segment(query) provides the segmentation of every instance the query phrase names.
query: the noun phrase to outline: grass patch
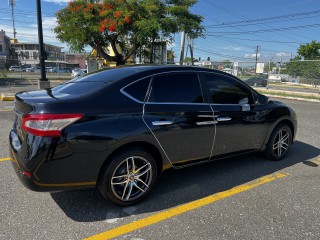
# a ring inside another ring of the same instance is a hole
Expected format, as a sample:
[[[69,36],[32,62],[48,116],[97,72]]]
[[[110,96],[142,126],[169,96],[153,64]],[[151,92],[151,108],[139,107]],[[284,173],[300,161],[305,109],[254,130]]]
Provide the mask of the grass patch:
[[[316,87],[307,86],[301,85],[292,85],[288,84],[276,83],[269,83],[270,86],[277,86],[290,88],[294,88],[309,89],[319,89]]]
[[[8,76],[8,71],[4,70],[0,70],[0,79],[5,78]]]
[[[289,97],[305,99],[318,100],[320,100],[320,96],[308,95],[302,95],[291,93],[293,94],[289,93],[277,92],[273,91],[269,91],[257,90],[259,93],[271,95],[285,97]]]

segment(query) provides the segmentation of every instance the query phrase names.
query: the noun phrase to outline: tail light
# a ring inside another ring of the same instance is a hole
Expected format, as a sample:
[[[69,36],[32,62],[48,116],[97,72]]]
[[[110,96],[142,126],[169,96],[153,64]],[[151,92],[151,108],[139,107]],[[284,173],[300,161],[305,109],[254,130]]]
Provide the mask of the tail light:
[[[61,135],[61,131],[66,127],[76,121],[83,117],[83,115],[81,114],[28,114],[23,117],[22,122],[22,128],[26,131],[34,135],[39,136],[58,137]]]

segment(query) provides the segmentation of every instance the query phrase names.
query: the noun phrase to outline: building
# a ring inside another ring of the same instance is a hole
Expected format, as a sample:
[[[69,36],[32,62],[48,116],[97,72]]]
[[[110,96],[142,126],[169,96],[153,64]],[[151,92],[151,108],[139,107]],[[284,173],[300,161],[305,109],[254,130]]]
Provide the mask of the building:
[[[15,44],[11,44],[11,45],[14,50],[20,64],[21,65],[38,65],[40,61],[39,52],[39,44],[37,43],[13,43]],[[44,48],[46,57],[47,60],[56,61],[60,61],[64,59],[64,57],[62,51],[61,51],[63,47],[48,44],[44,44]]]
[[[11,48],[10,39],[3,30],[0,30],[0,69],[7,68],[11,65],[14,65],[14,50]]]
[[[89,53],[83,53],[69,52],[65,52],[64,55],[64,61],[68,63],[70,65],[75,65],[75,67],[80,67],[82,69],[86,68],[86,57],[91,54]]]
[[[138,64],[151,64],[149,63],[156,64],[167,64],[168,57],[167,44],[165,41],[156,41],[154,44],[152,51],[153,51],[151,54],[151,50],[150,46],[142,46],[138,49],[137,50],[135,56],[135,63]],[[152,62],[150,61],[150,57],[152,54]]]

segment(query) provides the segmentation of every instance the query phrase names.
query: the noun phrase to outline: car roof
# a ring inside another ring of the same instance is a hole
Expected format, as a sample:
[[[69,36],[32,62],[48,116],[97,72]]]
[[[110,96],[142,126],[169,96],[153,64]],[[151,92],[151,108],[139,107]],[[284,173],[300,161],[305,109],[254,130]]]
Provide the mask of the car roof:
[[[208,71],[213,72],[234,77],[234,76],[224,72],[216,70],[201,67],[189,66],[169,65],[135,65],[133,66],[122,66],[114,68],[99,70],[102,72],[107,72],[111,70],[119,71],[120,74],[120,72],[130,74],[139,73],[154,74],[163,72],[178,71],[182,71],[180,72],[187,71],[208,72]]]

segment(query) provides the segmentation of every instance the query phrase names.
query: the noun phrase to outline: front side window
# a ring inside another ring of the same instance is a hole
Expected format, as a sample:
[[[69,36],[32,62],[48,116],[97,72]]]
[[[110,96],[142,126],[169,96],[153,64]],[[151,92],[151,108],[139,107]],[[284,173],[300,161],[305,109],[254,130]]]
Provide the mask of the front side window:
[[[246,87],[239,82],[229,77],[218,74],[204,74],[205,79],[207,87],[208,96],[211,103],[220,104],[241,104],[246,103],[253,104],[253,98],[251,90]]]
[[[167,74],[159,76],[154,76],[152,83],[150,95],[147,102],[179,103],[203,103],[203,99],[199,79],[197,74],[191,73],[177,73],[173,74]]]

